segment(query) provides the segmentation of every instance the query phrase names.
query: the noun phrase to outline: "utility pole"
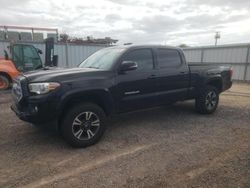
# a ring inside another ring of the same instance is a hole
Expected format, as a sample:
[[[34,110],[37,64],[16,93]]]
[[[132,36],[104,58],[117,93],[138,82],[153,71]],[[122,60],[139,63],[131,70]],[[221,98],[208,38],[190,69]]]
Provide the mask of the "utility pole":
[[[219,38],[220,40],[221,34],[220,36],[220,32],[216,32],[215,35],[215,46],[217,46],[217,42]]]

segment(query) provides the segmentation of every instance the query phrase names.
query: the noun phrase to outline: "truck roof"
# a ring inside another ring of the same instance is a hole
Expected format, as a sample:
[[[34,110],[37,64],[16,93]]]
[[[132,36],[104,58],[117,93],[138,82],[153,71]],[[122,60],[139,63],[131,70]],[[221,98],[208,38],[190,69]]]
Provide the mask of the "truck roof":
[[[111,48],[118,48],[129,49],[144,48],[163,48],[172,49],[181,50],[181,48],[171,46],[161,45],[150,45],[146,44],[148,45],[121,45],[110,47]]]

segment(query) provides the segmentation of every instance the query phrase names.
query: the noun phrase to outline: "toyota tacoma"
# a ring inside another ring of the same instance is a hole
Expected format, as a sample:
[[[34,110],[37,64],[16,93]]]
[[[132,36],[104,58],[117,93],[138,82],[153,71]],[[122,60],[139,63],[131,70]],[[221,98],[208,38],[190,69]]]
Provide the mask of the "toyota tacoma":
[[[41,70],[28,72],[21,75],[14,80],[12,92],[13,100],[13,104],[11,108],[21,120],[29,122],[35,125],[47,125],[51,123],[61,134],[68,143],[75,147],[85,147],[97,143],[102,136],[105,130],[107,117],[117,114],[173,103],[177,101],[181,101],[195,99],[195,107],[198,112],[202,114],[211,114],[216,110],[219,100],[219,94],[224,91],[230,88],[232,84],[232,67],[212,65],[188,65],[185,59],[184,53],[181,49],[173,47],[150,45],[143,46],[117,46],[102,49],[93,54],[85,60],[76,68],[66,68],[46,67]]]

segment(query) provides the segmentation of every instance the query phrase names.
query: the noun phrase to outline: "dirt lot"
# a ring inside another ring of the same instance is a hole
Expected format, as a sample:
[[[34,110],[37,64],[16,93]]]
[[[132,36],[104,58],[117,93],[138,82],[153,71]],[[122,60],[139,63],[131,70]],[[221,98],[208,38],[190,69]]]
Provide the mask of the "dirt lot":
[[[112,120],[103,139],[97,145],[84,149],[74,149],[65,144],[61,138],[54,133],[46,132],[19,120],[9,109],[11,98],[8,92],[0,93],[0,187],[109,187],[219,187],[239,187],[246,188],[250,187],[250,85],[244,84],[235,84],[233,88],[221,96],[220,106],[215,114],[206,116],[194,113],[193,101],[175,104],[177,105],[159,108],[123,115]]]

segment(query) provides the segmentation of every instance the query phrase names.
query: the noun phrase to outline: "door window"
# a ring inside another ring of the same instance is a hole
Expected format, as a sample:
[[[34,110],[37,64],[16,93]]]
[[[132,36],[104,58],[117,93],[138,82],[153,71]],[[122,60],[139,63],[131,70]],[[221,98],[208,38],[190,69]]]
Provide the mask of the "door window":
[[[181,59],[178,51],[177,50],[167,49],[158,49],[157,52],[158,61],[160,69],[161,68],[172,67],[176,67],[181,65]]]
[[[137,68],[136,70],[139,71],[152,70],[153,68],[153,62],[152,51],[149,49],[140,49],[132,51],[127,54],[126,55],[123,59],[123,61],[132,61],[136,62],[138,67]]]

